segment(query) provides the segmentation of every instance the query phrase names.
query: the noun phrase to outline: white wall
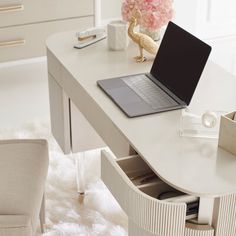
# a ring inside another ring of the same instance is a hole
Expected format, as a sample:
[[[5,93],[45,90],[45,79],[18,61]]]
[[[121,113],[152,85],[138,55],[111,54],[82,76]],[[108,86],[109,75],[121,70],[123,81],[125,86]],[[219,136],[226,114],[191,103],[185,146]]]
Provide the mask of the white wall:
[[[202,38],[207,38],[224,37],[227,35],[236,35],[236,0],[177,0],[173,0],[174,4],[175,13],[175,17],[174,21],[178,24],[182,26],[191,32],[196,34]],[[123,0],[101,0],[101,8],[102,20],[105,21],[114,18],[121,18],[121,5]]]
[[[174,11],[174,17],[173,21],[177,24],[184,28],[190,32],[195,33],[196,23],[196,17],[197,1],[191,0],[174,0],[174,5],[173,3]]]
[[[181,25],[188,30],[194,33],[202,38],[216,38],[225,37],[231,35],[236,35],[236,11],[235,13],[236,5],[236,1],[234,0],[181,0],[174,0],[175,12],[175,19],[176,23]]]
[[[228,71],[236,75],[236,7],[236,0],[174,0],[175,16],[174,21],[181,26],[191,32],[195,35],[204,40],[212,46],[212,50],[211,54],[210,59],[221,65],[223,67]]]
[[[101,8],[102,20],[105,20],[115,18],[121,18],[121,6],[122,0],[101,0]]]

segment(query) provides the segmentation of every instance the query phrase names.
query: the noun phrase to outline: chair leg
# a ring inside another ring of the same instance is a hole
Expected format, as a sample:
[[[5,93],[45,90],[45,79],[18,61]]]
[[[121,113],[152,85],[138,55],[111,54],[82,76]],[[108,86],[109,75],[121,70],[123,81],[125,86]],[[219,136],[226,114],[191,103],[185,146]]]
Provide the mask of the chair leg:
[[[84,170],[85,158],[86,152],[81,152],[83,153],[80,153],[75,156],[76,168],[76,176],[77,186],[79,197],[79,202],[82,203],[85,196],[85,185]]]
[[[40,216],[39,214],[40,221],[41,233],[44,233],[45,229],[44,231],[45,219],[45,195],[43,195],[42,204],[41,202]]]

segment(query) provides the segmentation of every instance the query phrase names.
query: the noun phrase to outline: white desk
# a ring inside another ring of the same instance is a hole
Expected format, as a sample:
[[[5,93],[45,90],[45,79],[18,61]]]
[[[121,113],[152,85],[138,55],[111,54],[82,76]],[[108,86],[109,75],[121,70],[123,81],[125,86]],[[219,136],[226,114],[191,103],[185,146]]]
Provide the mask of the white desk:
[[[96,131],[118,158],[131,155],[135,150],[157,176],[169,185],[176,189],[189,194],[202,197],[202,199],[214,198],[218,199],[219,205],[228,200],[227,196],[233,197],[236,192],[236,158],[221,149],[217,149],[217,140],[189,138],[179,137],[179,130],[180,110],[129,119],[120,110],[96,85],[96,80],[130,74],[148,72],[151,66],[151,60],[145,63],[139,64],[132,59],[137,53],[137,48],[132,46],[126,51],[116,52],[107,50],[106,41],[103,41],[81,50],[77,50],[72,47],[76,43],[75,32],[68,32],[54,35],[47,39],[49,80],[52,126],[52,132],[66,153],[71,149],[83,151],[93,146],[91,142],[86,144],[75,143],[73,136],[78,140],[80,135],[72,127],[78,127],[72,111],[79,109],[87,121]],[[191,106],[195,111],[214,110],[236,110],[236,79],[218,66],[210,61],[206,67],[192,101]],[[214,207],[214,215],[213,224],[215,228],[215,235],[221,236],[219,218],[222,222],[220,207]],[[106,183],[106,177],[102,173],[104,181],[112,191],[112,182]],[[235,225],[233,229],[225,236],[235,236]],[[147,235],[157,235],[155,230],[147,231]],[[225,219],[224,223],[230,224],[236,219]],[[108,154],[104,153],[104,158],[112,161]],[[212,231],[207,230],[207,234],[202,233],[201,235],[212,235]],[[141,225],[133,220],[132,223],[138,224],[141,232]],[[97,146],[103,145],[100,141],[96,142]],[[90,130],[91,138],[95,132]],[[188,235],[196,235],[193,233],[184,233]],[[115,197],[119,198],[116,194],[112,192]],[[120,171],[118,164],[116,170]],[[94,139],[99,140],[98,135]],[[86,135],[85,131],[82,135]],[[114,167],[114,163],[110,164]]]

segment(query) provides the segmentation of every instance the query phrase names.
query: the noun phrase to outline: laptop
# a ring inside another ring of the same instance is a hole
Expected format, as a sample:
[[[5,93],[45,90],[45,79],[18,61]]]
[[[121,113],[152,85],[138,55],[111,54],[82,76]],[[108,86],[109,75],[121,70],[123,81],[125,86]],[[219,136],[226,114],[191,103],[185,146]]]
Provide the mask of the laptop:
[[[189,105],[211,51],[211,47],[191,34],[172,22],[169,22],[165,33],[151,69],[150,73],[130,75],[123,77],[101,80],[97,81],[98,86],[115,102],[128,117],[135,117],[183,108]]]

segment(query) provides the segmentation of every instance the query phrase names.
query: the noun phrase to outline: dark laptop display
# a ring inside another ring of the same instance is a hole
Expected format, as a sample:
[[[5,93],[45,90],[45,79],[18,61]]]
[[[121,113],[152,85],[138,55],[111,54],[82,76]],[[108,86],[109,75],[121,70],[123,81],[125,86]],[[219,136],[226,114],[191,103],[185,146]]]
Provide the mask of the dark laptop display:
[[[203,70],[206,63],[211,50],[211,47],[194,36],[184,30],[175,24],[171,22],[168,25],[168,26],[155,60],[151,69],[151,74],[156,78],[189,106],[190,102]]]
[[[172,22],[169,22],[157,54],[151,69],[150,73],[134,75],[128,75],[124,77],[101,80],[97,81],[98,86],[115,102],[128,117],[133,117],[172,110],[179,109],[189,105],[208,58],[211,50],[211,47]]]

